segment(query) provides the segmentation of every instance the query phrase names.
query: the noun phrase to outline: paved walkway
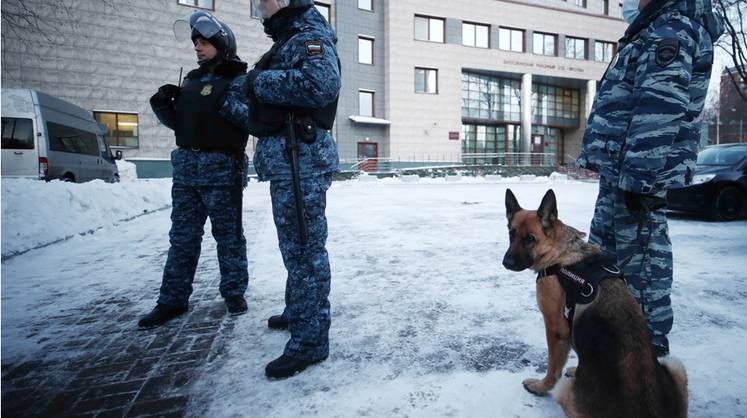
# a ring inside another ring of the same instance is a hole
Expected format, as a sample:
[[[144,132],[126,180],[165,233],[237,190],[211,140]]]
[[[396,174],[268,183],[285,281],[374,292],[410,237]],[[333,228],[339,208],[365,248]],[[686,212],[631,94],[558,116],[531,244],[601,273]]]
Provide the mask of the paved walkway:
[[[146,416],[179,417],[187,415],[190,385],[211,362],[218,361],[236,322],[242,318],[228,316],[218,289],[219,273],[214,240],[207,225],[189,312],[171,323],[155,329],[139,330],[136,321],[154,306],[168,246],[169,209],[124,224],[15,257],[2,264],[2,417],[125,417]],[[245,231],[250,258],[254,237],[270,215],[268,202],[256,199],[252,202],[244,201]]]

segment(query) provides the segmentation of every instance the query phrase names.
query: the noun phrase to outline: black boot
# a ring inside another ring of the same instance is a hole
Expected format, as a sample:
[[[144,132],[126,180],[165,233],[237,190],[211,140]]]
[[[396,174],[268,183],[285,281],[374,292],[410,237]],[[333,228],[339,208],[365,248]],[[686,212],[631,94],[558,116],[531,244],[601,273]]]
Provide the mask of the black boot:
[[[283,354],[278,358],[271,362],[266,366],[265,373],[268,378],[273,379],[280,379],[290,377],[306,369],[308,366],[319,363],[327,359],[325,358],[314,361],[301,360],[290,357]]]
[[[288,329],[288,320],[281,315],[273,315],[268,320],[268,328],[278,330],[283,330]]]
[[[248,309],[246,301],[243,296],[229,296],[224,299],[227,309],[230,315],[235,316],[240,315],[246,313]]]
[[[187,305],[184,306],[174,307],[161,304],[157,304],[155,308],[149,313],[140,319],[138,323],[139,327],[144,329],[158,327],[175,318],[185,313],[188,309]]]

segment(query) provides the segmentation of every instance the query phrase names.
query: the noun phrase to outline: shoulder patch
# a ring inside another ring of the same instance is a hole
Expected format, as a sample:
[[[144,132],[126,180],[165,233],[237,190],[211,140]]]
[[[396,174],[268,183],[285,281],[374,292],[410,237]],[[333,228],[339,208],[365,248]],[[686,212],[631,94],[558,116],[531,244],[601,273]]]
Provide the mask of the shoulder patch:
[[[659,66],[665,67],[672,63],[678,56],[680,47],[679,40],[675,38],[663,38],[659,43],[656,50],[656,61]]]
[[[321,41],[308,41],[304,43],[307,55],[311,56],[324,54],[323,53],[323,46]]]

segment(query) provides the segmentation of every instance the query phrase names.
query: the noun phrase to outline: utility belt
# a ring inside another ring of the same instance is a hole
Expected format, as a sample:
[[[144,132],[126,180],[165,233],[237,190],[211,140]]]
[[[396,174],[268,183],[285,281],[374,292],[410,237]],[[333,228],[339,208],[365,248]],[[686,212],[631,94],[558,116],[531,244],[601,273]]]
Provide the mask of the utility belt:
[[[303,109],[277,106],[259,103],[256,99],[252,98],[250,107],[252,114],[249,134],[256,137],[287,136],[287,115],[292,114],[294,132],[297,139],[305,143],[310,144],[316,140],[317,134],[317,128],[328,130],[332,128],[334,122],[337,106],[337,100],[320,109]]]
[[[179,148],[190,151],[195,152],[204,152],[221,153],[236,159],[239,165],[239,168],[242,172],[244,168],[244,149],[247,143],[244,143],[244,146],[240,148],[239,147],[229,148],[214,147],[194,146],[179,146]]]
[[[243,154],[242,150],[237,147],[232,149],[224,148],[213,147],[193,146],[179,146],[179,148],[195,152],[213,152],[222,153],[227,155],[236,157],[237,156],[242,156]]]

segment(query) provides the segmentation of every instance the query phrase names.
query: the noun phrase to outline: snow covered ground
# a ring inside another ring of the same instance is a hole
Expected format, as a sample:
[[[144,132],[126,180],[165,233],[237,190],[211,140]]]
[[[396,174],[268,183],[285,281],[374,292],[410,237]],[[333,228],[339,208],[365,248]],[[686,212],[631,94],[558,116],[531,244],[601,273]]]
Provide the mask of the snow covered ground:
[[[524,207],[535,209],[547,188],[555,189],[562,221],[587,232],[596,194],[596,184],[557,179],[463,179],[459,181],[398,179],[336,182],[328,193],[329,250],[333,274],[331,348],[329,360],[289,380],[269,382],[263,376],[264,365],[281,353],[288,334],[266,329],[266,318],[282,309],[285,276],[271,214],[267,184],[251,183],[245,192],[244,218],[250,263],[249,314],[238,317],[225,353],[205,371],[193,389],[191,415],[226,417],[251,416],[295,417],[302,416],[346,417],[359,416],[559,417],[563,414],[550,397],[539,398],[526,392],[519,383],[526,377],[542,375],[547,363],[542,321],[535,302],[533,273],[509,273],[500,263],[508,243],[503,197],[509,186]],[[125,221],[132,216],[168,205],[169,181],[131,181],[116,185],[8,182],[2,181],[2,248],[3,256],[68,236],[72,239],[8,258],[2,265],[2,359],[20,357],[41,349],[25,334],[27,326],[102,297],[152,290],[138,305],[144,312],[154,302],[168,243],[169,209]],[[684,217],[669,220],[675,261],[673,353],[685,362],[690,378],[690,415],[696,417],[747,416],[743,395],[747,382],[747,360],[740,351],[747,343],[747,222],[713,223]],[[219,274],[214,245],[207,226],[196,285]],[[38,207],[45,206],[44,216],[36,216]],[[36,231],[58,231],[47,236]]]

